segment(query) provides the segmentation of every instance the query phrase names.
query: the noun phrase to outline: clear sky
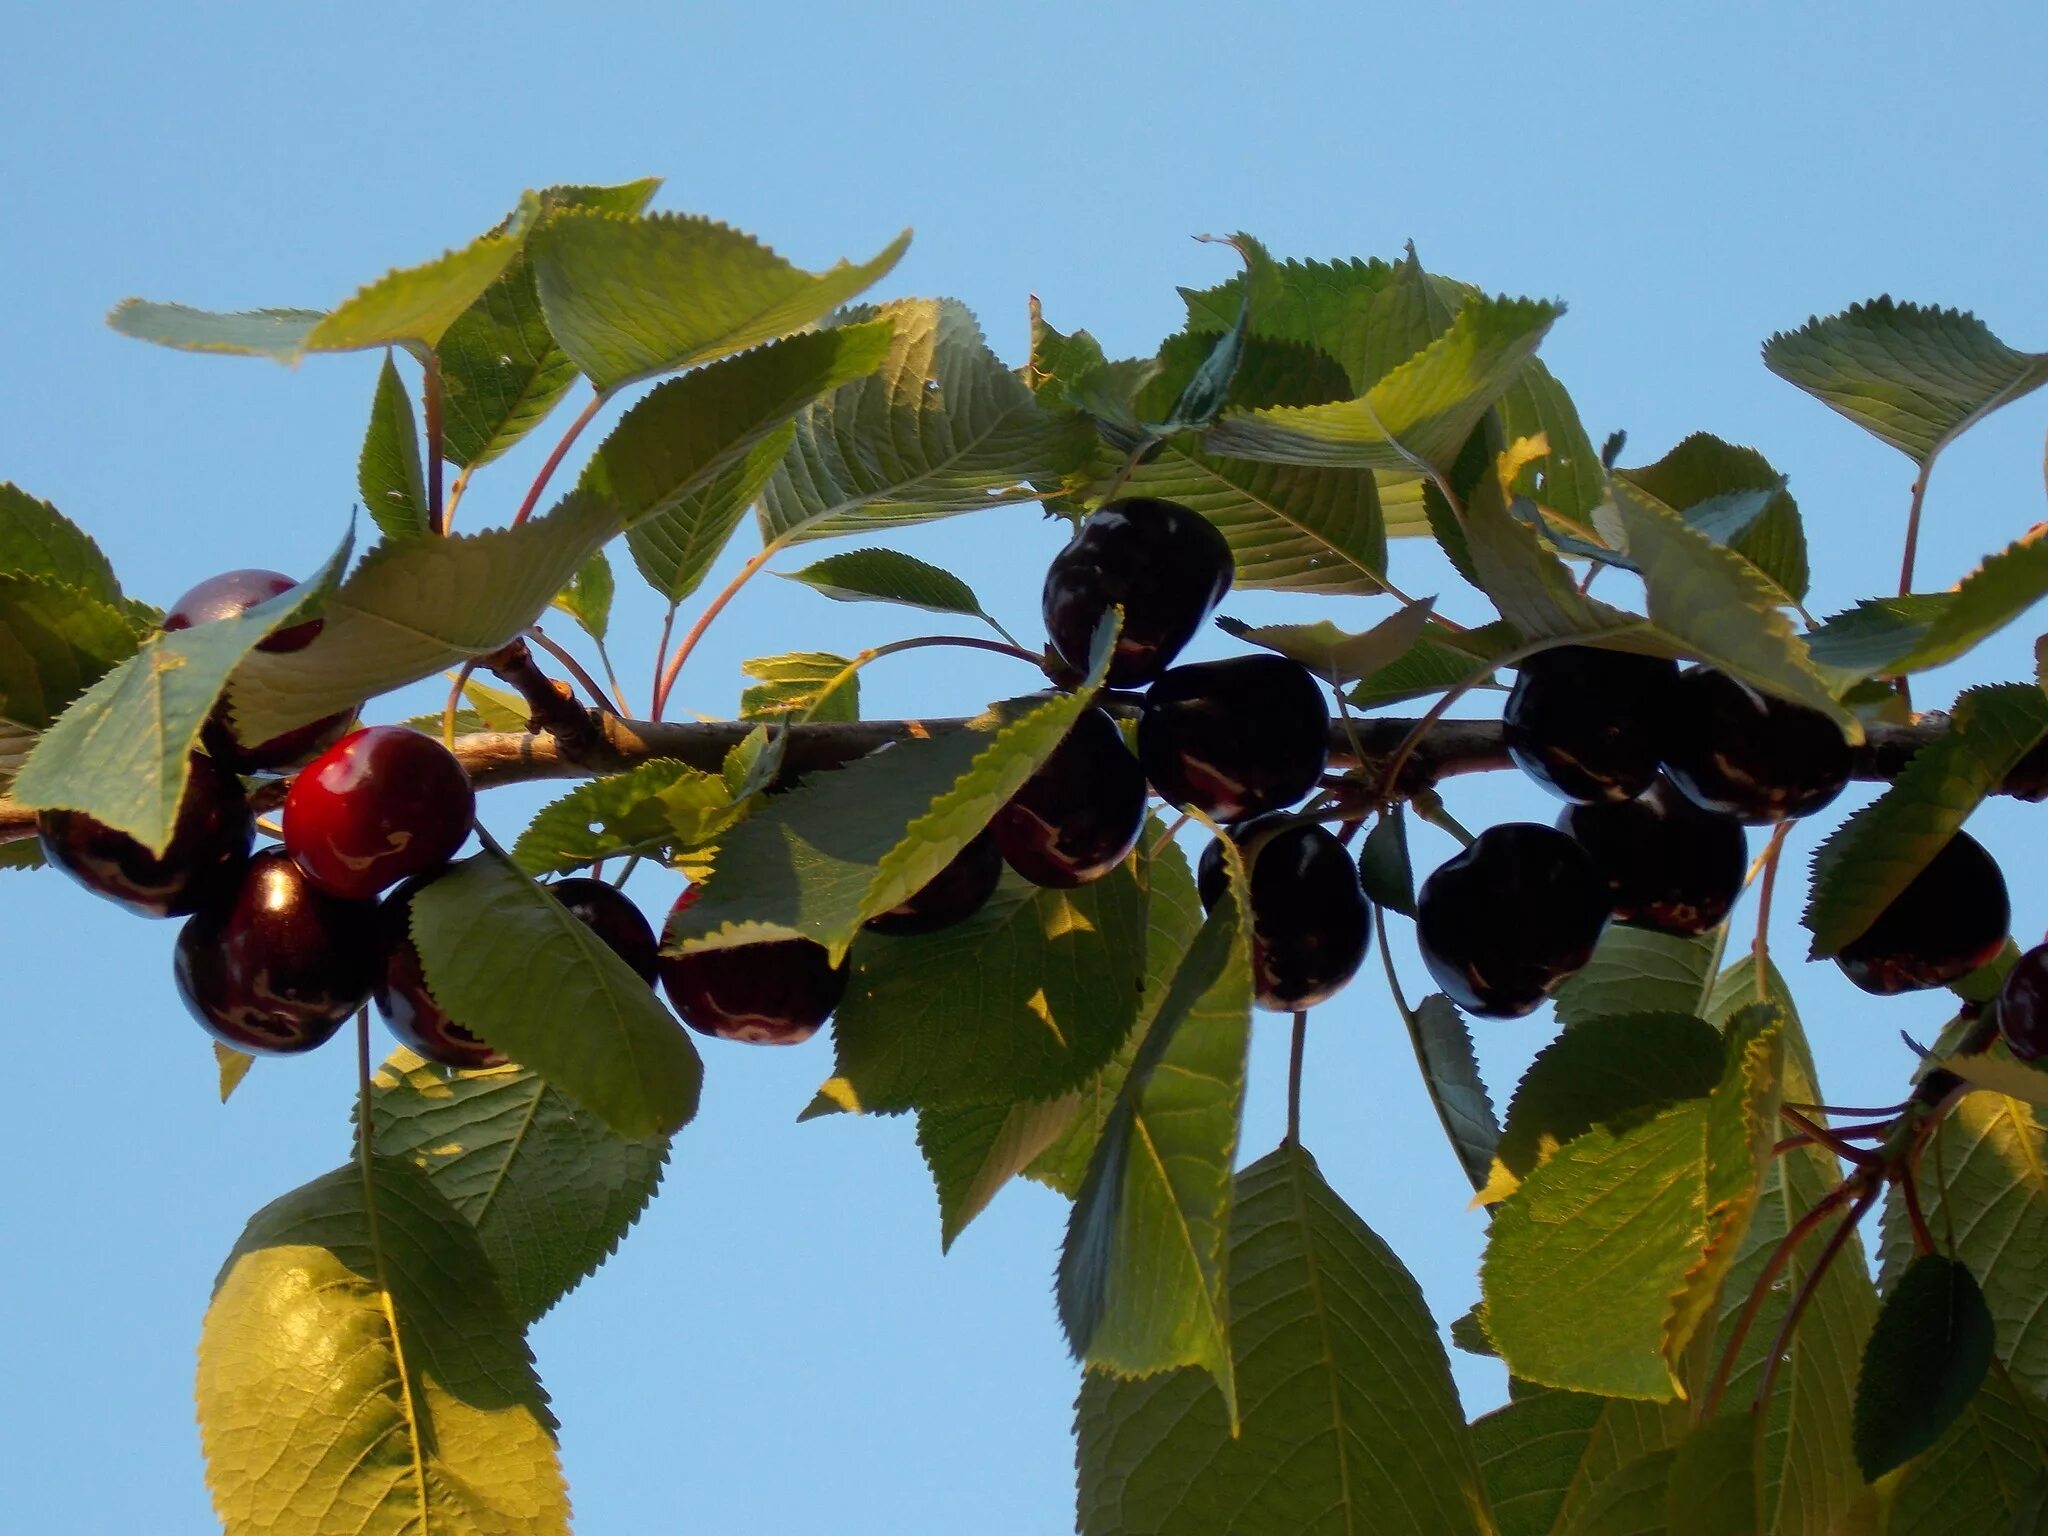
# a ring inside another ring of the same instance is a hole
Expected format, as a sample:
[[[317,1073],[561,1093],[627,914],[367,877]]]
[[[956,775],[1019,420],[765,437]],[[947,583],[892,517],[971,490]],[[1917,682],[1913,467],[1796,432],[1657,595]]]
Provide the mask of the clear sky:
[[[813,267],[874,252],[907,223],[918,239],[885,291],[960,296],[1010,361],[1023,353],[1027,293],[1119,354],[1148,352],[1182,317],[1175,289],[1229,276],[1230,255],[1189,235],[1248,229],[1283,256],[1394,255],[1410,237],[1435,271],[1570,303],[1545,348],[1595,438],[1625,426],[1636,463],[1699,428],[1760,447],[1790,479],[1808,522],[1818,614],[1892,588],[1911,472],[1904,459],[1764,372],[1756,347],[1772,331],[1880,292],[1973,308],[2013,345],[2048,348],[2041,275],[2048,12],[2033,4],[1808,6],[1137,4],[394,4],[147,7],[80,2],[11,9],[0,114],[0,330],[14,378],[0,413],[0,470],[97,534],[132,592],[159,602],[230,565],[310,571],[347,521],[377,358],[316,358],[298,369],[153,351],[103,329],[102,313],[127,293],[222,307],[332,303],[389,265],[417,262],[490,226],[526,185],[666,175],[658,205],[725,218]],[[678,1140],[666,1190],[614,1261],[534,1331],[582,1531],[1052,1533],[1070,1527],[1074,1385],[1049,1294],[1065,1202],[1020,1184],[941,1259],[935,1205],[906,1120],[793,1122],[831,1062],[823,1040],[787,1053],[708,1043],[703,1114]],[[223,1109],[206,1040],[183,1016],[168,977],[173,926],[137,923],[52,876],[0,875],[0,951],[17,1086],[0,1121],[0,1306],[10,1529],[168,1536],[211,1529],[191,1409],[193,1347],[211,1279],[250,1211],[347,1156],[350,1053],[263,1065]],[[1427,1108],[1376,967],[1313,1021],[1304,1135],[1338,1190],[1407,1258],[1444,1322],[1470,1304],[1481,1226]],[[2042,516],[2043,396],[1998,415],[1943,458],[1929,500],[1922,585],[1941,587]],[[749,588],[692,664],[681,706],[730,713],[742,658],[801,648],[849,650],[921,629],[910,613],[842,607],[770,581]],[[1897,1030],[1931,1031],[1939,999],[1873,1002],[1803,955],[1790,898],[1776,930],[1835,1096],[1895,1095],[1910,1065]],[[898,545],[959,570],[1013,629],[1029,628],[1057,530],[1024,507],[903,535]],[[960,713],[1020,686],[1014,663],[929,660],[866,677],[870,713]],[[2048,922],[2048,881],[2033,854],[2047,810],[2000,804],[1972,826],[2005,861],[2023,939]],[[1256,1157],[1279,1137],[1285,1029],[1261,1020],[1242,1148]],[[1514,775],[1454,785],[1450,807],[1470,826],[1556,811]],[[2031,676],[2029,624],[1915,692],[1940,704],[1965,682]],[[656,614],[623,561],[618,654],[630,691],[643,698]],[[1477,1030],[1498,1101],[1548,1032],[1547,1017]],[[462,511],[470,527],[509,516],[538,453],[480,477]],[[1226,611],[1364,625],[1380,608],[1274,596]],[[1455,588],[1429,550],[1401,545],[1394,571],[1411,592]],[[1499,1401],[1498,1369],[1457,1355],[1472,1411]],[[510,836],[541,796],[509,790],[487,800],[490,824]],[[659,874],[631,887],[655,915],[673,894]],[[1424,828],[1418,863],[1453,851]]]

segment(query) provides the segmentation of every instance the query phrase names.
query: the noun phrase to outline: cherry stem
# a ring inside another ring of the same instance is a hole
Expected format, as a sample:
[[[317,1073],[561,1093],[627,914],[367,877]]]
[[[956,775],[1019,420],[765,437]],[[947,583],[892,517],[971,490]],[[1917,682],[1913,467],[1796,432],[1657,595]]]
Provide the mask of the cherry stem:
[[[1835,1117],[1858,1118],[1869,1118],[1894,1116],[1901,1113],[1908,1107],[1910,1099],[1892,1105],[1880,1107],[1854,1106],[1837,1106],[1815,1103],[1785,1102],[1783,1108],[1806,1114],[1823,1114]]]
[[[1421,819],[1449,834],[1465,848],[1470,848],[1476,841],[1475,836],[1448,812],[1439,796],[1432,790],[1424,790],[1417,793],[1410,802]]]
[[[1760,1410],[1767,1404],[1777,1371],[1807,1307],[1852,1234],[1877,1197],[1882,1186],[1873,1180],[1865,1186],[1833,1232],[1793,1298],[1767,1356],[1764,1370],[1752,1403],[1753,1409]]]
[[[1159,838],[1148,848],[1145,856],[1148,862],[1156,858],[1187,824],[1192,817],[1185,812],[1166,828]]]
[[[923,648],[948,647],[978,650],[1015,657],[1043,670],[1044,658],[1013,644],[970,636],[947,635],[908,638],[863,651],[833,676],[800,715],[796,723],[808,723],[831,696],[868,664],[888,656]]]
[[[1936,1247],[1922,1207],[1914,1170],[1909,1166],[1894,1181],[1901,1193],[1913,1236],[1917,1256],[1935,1253]]]
[[[571,653],[544,633],[538,624],[529,627],[526,637],[545,650],[576,678],[596,706],[617,717],[623,715],[623,711]]]
[[[659,680],[667,654],[678,605],[671,603],[664,616],[659,635],[653,669],[654,681],[650,698],[650,719],[658,718],[662,701],[662,692]]]
[[[548,456],[511,521],[512,526],[518,526],[528,520],[551,478],[571,447],[584,429],[604,405],[607,398],[602,392],[594,392],[592,399],[572,422],[562,438]]]
[[[1287,1095],[1287,1126],[1284,1140],[1287,1145],[1300,1146],[1300,1117],[1301,1095],[1308,1015],[1307,1010],[1297,1010],[1293,1015]]]
[[[748,559],[726,586],[711,600],[661,670],[654,694],[650,718],[657,722],[661,720],[670,695],[684,665],[712,623],[750,579],[761,570],[780,549],[780,544],[771,543]]]
[[[1784,844],[1791,827],[1790,820],[1778,824],[1772,834],[1763,856],[1755,938],[1752,947],[1755,1002],[1766,1004],[1769,1000],[1769,978],[1770,966],[1768,931],[1777,873]]]
[[[423,408],[429,519],[429,526],[435,535],[445,536],[448,530],[448,516],[443,499],[443,459],[442,382],[438,355],[429,348],[420,354],[423,371]]]
[[[1830,1129],[1819,1124],[1796,1111],[1781,1105],[1781,1114],[1803,1133],[1810,1140],[1826,1148],[1840,1158],[1858,1167],[1868,1167],[1877,1161],[1875,1153],[1851,1146],[1839,1137]]]
[[[478,665],[480,658],[471,658],[464,661],[453,682],[443,711],[441,732],[443,745],[452,752],[456,749],[457,743],[455,724],[464,689]]]
[[[466,490],[475,464],[460,469],[450,487],[443,508],[441,523],[441,531],[444,535],[451,531],[457,509]]]
[[[1910,595],[1914,577],[1922,513],[1931,464],[1923,463],[1912,487],[1901,565],[1899,596],[1904,597]],[[1909,712],[1912,708],[1909,678],[1902,674],[1894,678],[1894,684],[1902,702]]]

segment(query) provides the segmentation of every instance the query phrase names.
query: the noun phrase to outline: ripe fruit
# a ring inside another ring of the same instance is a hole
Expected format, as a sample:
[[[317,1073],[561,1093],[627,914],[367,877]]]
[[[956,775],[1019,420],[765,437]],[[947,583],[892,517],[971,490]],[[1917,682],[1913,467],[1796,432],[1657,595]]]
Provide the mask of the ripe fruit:
[[[1998,1024],[2002,1036],[2015,1058],[2034,1063],[2048,1056],[2048,942],[2022,953],[2006,977],[1998,1001]]]
[[[1569,806],[1556,824],[1586,849],[1605,881],[1615,920],[1680,936],[1695,936],[1712,930],[1725,919],[1742,889],[1748,858],[1745,831],[1736,819],[1701,809],[1661,776],[1642,796],[1625,802]]]
[[[1424,962],[1443,991],[1468,1012],[1510,1019],[1528,1014],[1589,960],[1609,913],[1605,885],[1586,850],[1564,833],[1535,823],[1508,823],[1491,828],[1425,880],[1418,894],[1417,935]]]
[[[571,877],[547,886],[550,894],[596,934],[651,986],[656,983],[659,943],[647,919],[636,903],[610,883],[589,877]]]
[[[910,936],[936,932],[968,919],[985,905],[1000,879],[1003,861],[992,830],[986,828],[969,842],[936,876],[898,906],[867,920],[864,926],[871,931],[892,936]]]
[[[202,739],[208,751],[234,770],[246,773],[286,769],[305,763],[345,735],[355,720],[355,711],[348,710],[320,719],[254,745],[245,744],[235,736],[224,700],[206,725]],[[168,633],[233,617],[291,589],[297,582],[282,573],[258,569],[242,569],[226,572],[203,581],[180,597],[166,614],[161,627]],[[257,650],[279,654],[299,651],[312,642],[325,623],[315,619],[273,633],[257,644]]]
[[[207,756],[194,753],[169,844],[161,856],[152,855],[139,841],[81,812],[54,810],[38,813],[37,824],[45,857],[82,885],[142,916],[163,917],[188,914],[227,896],[236,887],[252,846],[254,826],[240,779]]]
[[[1626,802],[1645,792],[1656,778],[1664,745],[1667,704],[1679,670],[1670,660],[1579,646],[1565,646],[1539,653],[1524,661],[1503,713],[1504,736],[1512,759],[1528,775],[1560,798],[1580,804]]]
[[[1294,804],[1315,786],[1326,765],[1330,714],[1321,688],[1305,667],[1278,655],[1260,654],[1187,665],[1170,670],[1149,691],[1139,720],[1139,760],[1154,790],[1176,807],[1198,809],[1216,821],[1235,822]]]
[[[1683,671],[1672,694],[1664,767],[1672,779],[1696,804],[1756,826],[1809,815],[1831,803],[1847,782],[1852,765],[1852,752],[1834,723],[1816,710],[1752,691],[1724,673],[1696,665]]]
[[[831,966],[826,949],[809,939],[797,938],[659,957],[661,983],[678,1015],[695,1030],[721,1038],[759,1044],[792,1045],[809,1039],[838,1004],[847,983],[848,965]],[[676,901],[670,920],[694,903],[700,888],[692,886]]]
[[[1333,996],[1352,978],[1370,948],[1371,911],[1352,858],[1334,835],[1318,824],[1294,822],[1283,812],[1242,824],[1232,830],[1249,867],[1252,966],[1257,1004],[1270,1011],[1291,1012],[1311,1007]],[[1221,840],[1212,840],[1199,863],[1198,886],[1205,910],[1212,908],[1229,882]]]
[[[1144,827],[1147,796],[1145,773],[1127,747],[1113,718],[1097,707],[1083,712],[1058,748],[995,816],[989,827],[1002,858],[1024,879],[1042,887],[1070,888],[1093,882],[1120,864],[1132,852]]]
[[[1196,512],[1175,503],[1143,497],[1109,503],[1090,514],[1047,570],[1042,597],[1043,617],[1054,648],[1070,666],[1085,671],[1095,630],[1111,604],[1123,605],[1123,624],[1107,677],[1111,687],[1143,686],[1159,677],[1231,588],[1234,562],[1223,533]]]
[[[353,899],[368,899],[407,876],[429,872],[445,864],[469,835],[474,813],[474,792],[460,763],[435,739],[400,726],[377,726],[356,731],[332,746],[295,779],[283,805],[283,843],[311,880],[331,894]]]
[[[369,997],[378,964],[378,909],[370,903],[340,900],[317,889],[281,849],[269,848],[255,854],[232,897],[191,917],[178,934],[174,962],[176,987],[193,1017],[225,1045],[256,1054],[292,1054],[313,1049],[326,1041]]]
[[[1947,985],[1986,964],[2000,952],[2009,933],[2010,907],[2006,884],[1995,860],[1976,840],[1961,832],[1955,834],[1864,932],[1838,952],[1837,962],[1849,979],[1866,992],[1882,995]]]

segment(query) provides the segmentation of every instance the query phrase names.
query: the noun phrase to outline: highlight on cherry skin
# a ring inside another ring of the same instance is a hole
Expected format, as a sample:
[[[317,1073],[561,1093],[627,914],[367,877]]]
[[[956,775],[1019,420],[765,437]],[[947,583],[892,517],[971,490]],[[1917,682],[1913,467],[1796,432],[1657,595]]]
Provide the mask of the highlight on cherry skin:
[[[137,839],[79,811],[53,810],[38,813],[37,826],[44,857],[83,887],[144,917],[186,916],[234,892],[253,845],[254,823],[240,779],[204,753],[193,753],[169,844],[161,854],[153,854]]]
[[[1123,621],[1108,674],[1109,687],[1139,687],[1157,680],[1231,589],[1235,562],[1223,533],[1210,521],[1183,505],[1145,496],[1109,502],[1088,515],[1048,568],[1042,591],[1043,618],[1054,650],[1076,673],[1086,668],[1094,635],[1109,607],[1122,605]]]
[[[428,872],[446,864],[469,835],[475,812],[475,794],[461,763],[436,739],[401,726],[381,725],[358,730],[335,744],[296,776],[284,802],[282,820],[285,846],[310,879],[328,893],[352,899],[370,899],[406,877]]]
[[[692,1028],[710,1036],[752,1044],[793,1045],[808,1040],[828,1018],[843,996],[851,966],[845,961],[834,967],[824,947],[804,937],[683,953],[663,953],[658,961],[662,986],[678,1016]],[[670,912],[670,925],[700,897],[701,886],[687,887]]]

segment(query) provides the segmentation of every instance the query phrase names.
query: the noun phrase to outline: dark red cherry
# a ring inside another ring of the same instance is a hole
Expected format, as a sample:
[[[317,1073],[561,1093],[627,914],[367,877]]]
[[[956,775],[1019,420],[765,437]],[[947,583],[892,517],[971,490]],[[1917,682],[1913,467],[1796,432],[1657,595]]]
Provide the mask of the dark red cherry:
[[[232,726],[225,700],[206,724],[201,738],[208,752],[239,773],[287,770],[309,761],[347,733],[357,717],[353,709],[327,716],[253,745],[240,741]],[[225,572],[198,584],[173,603],[161,626],[167,633],[233,617],[296,586],[291,576],[255,568]],[[292,653],[309,645],[322,629],[324,620],[314,619],[270,634],[256,648],[271,653]]]
[[[1999,1030],[2012,1054],[2024,1062],[2038,1062],[2048,1057],[2048,942],[2022,953],[2006,977],[1997,1004]]]
[[[460,763],[433,737],[399,726],[376,726],[353,732],[323,754],[296,777],[283,804],[283,843],[311,879],[332,894],[353,899],[369,899],[405,877],[432,871],[447,863],[469,834],[474,815],[474,792]]]
[[[165,615],[161,627],[166,633],[239,616],[245,611],[292,589],[298,583],[289,575],[261,569],[241,569],[225,572],[200,582],[175,601]],[[320,632],[325,621],[317,618],[270,634],[256,648],[267,653],[291,653],[305,648]]]
[[[1139,719],[1139,760],[1154,790],[1175,807],[1197,809],[1218,822],[1240,821],[1294,804],[1315,786],[1326,766],[1330,717],[1322,687],[1302,665],[1279,655],[1261,654],[1173,667],[1149,690]]]
[[[1122,605],[1125,617],[1107,677],[1111,687],[1138,687],[1157,680],[1231,588],[1235,565],[1227,542],[1216,526],[1191,509],[1168,501],[1141,497],[1112,502],[1090,514],[1048,569],[1043,588],[1043,615],[1054,649],[1072,668],[1085,671],[1096,629],[1110,605]]]
[[[1524,661],[1503,713],[1504,736],[1512,759],[1525,773],[1562,799],[1582,804],[1629,801],[1647,790],[1656,778],[1665,743],[1666,710],[1679,669],[1671,660],[1580,646],[1565,646],[1536,654]]]
[[[659,943],[646,917],[635,903],[618,888],[602,880],[586,877],[571,877],[547,886],[549,893],[596,934],[651,986],[656,983]]]
[[[1556,824],[1586,849],[1606,883],[1615,920],[1679,936],[1696,936],[1716,928],[1727,916],[1742,889],[1749,859],[1743,825],[1733,818],[1701,809],[1661,776],[1646,793],[1628,802],[1568,806]]]
[[[1606,888],[1589,855],[1572,838],[1552,827],[1510,822],[1487,830],[1467,849],[1438,868],[1423,883],[1417,897],[1417,936],[1423,959],[1441,989],[1466,1011],[1489,1017],[1513,1018],[1530,1013],[1590,959],[1608,915]]]
[[[174,981],[189,1011],[214,1037],[236,1049],[256,1054],[292,1054],[313,1049],[328,1040],[369,997],[380,959],[377,907],[373,903],[341,900],[319,891],[281,849],[266,848],[251,858],[238,888],[227,901],[190,917],[178,935],[174,961]]]
[[[939,931],[966,920],[986,904],[999,880],[1004,863],[992,830],[986,828],[962,849],[940,872],[903,903],[865,922],[866,929],[889,936],[914,936]]]
[[[989,826],[1001,857],[1024,879],[1042,887],[1071,888],[1099,879],[1124,861],[1136,845],[1145,824],[1147,793],[1144,771],[1126,746],[1114,719],[1097,707],[1084,711],[1057,749],[996,815]]]
[[[1863,933],[1839,951],[1836,961],[1848,978],[1864,991],[1880,995],[1945,986],[1988,963],[2001,951],[2008,935],[2011,915],[2006,883],[1995,860],[1976,840],[1958,831]]]
[[[1252,964],[1257,1005],[1273,1012],[1290,1012],[1310,1008],[1336,994],[1354,976],[1370,947],[1371,913],[1354,861],[1336,837],[1318,824],[1293,821],[1286,813],[1273,813],[1231,829],[1249,867]],[[1198,887],[1205,910],[1213,907],[1229,880],[1220,840],[1212,840],[1199,862]]]
[[[831,966],[826,949],[810,940],[797,938],[659,957],[660,979],[672,1006],[685,1023],[705,1034],[750,1044],[796,1045],[810,1038],[835,1009],[846,988],[848,966]],[[671,911],[671,920],[695,901],[699,887],[687,889]]]
[[[57,810],[39,812],[37,823],[45,858],[88,889],[146,917],[184,916],[225,897],[237,887],[253,842],[254,823],[240,779],[203,754],[194,754],[169,843],[162,855],[152,855],[139,841],[81,812]]]
[[[1833,801],[1849,779],[1853,754],[1836,725],[1821,712],[1752,690],[1722,672],[1696,665],[1682,672],[1672,693],[1664,761],[1666,771],[1681,790],[1703,808],[1735,817],[1747,825],[1764,825],[1812,814]]]
[[[508,1059],[476,1034],[454,1021],[440,1006],[427,987],[421,958],[411,933],[412,902],[416,894],[437,876],[408,878],[390,893],[378,908],[382,964],[375,981],[373,996],[379,1013],[395,1040],[425,1058],[457,1069],[482,1069],[503,1065]]]

